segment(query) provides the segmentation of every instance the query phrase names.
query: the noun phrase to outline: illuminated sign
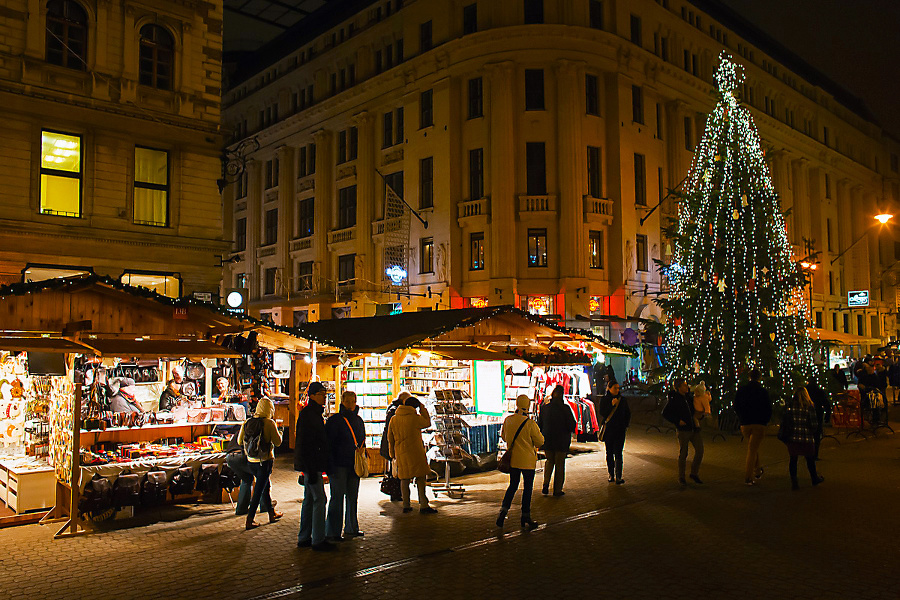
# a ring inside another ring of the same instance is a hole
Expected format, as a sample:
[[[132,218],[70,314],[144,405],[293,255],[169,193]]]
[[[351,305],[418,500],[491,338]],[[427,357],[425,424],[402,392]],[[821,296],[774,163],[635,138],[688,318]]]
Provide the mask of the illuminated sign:
[[[864,307],[869,306],[869,290],[860,290],[858,291],[848,291],[848,307]]]
[[[589,300],[589,309],[591,313],[596,313],[600,311],[601,307],[600,301],[598,297],[591,297]]]
[[[408,274],[406,270],[401,267],[397,265],[393,265],[385,270],[385,274],[389,277],[394,284],[399,284],[407,278]]]
[[[488,306],[488,301],[486,297],[469,297],[469,303],[470,307],[477,308],[484,308]]]

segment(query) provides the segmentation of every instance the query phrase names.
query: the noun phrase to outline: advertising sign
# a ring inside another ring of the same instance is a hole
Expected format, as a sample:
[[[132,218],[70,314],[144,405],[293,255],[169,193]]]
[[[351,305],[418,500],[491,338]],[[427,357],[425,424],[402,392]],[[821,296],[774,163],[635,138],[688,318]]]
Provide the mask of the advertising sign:
[[[861,290],[857,291],[848,291],[848,307],[865,307],[869,306],[869,290]]]

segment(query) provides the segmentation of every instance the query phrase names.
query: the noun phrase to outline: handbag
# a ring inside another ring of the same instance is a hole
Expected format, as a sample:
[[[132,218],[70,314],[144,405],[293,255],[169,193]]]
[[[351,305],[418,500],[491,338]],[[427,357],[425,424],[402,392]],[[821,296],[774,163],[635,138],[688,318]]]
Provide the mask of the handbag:
[[[397,498],[401,496],[401,480],[388,473],[385,474],[380,483],[380,492],[393,498]]]
[[[160,504],[166,500],[166,483],[167,477],[165,471],[152,471],[147,473],[144,479],[141,492],[141,503],[146,506],[154,506]]]
[[[361,478],[368,477],[369,473],[368,462],[365,446],[359,444],[355,436],[355,433],[347,418],[344,417],[353,438],[355,446],[354,466],[354,470],[357,476]]]
[[[136,506],[140,503],[141,489],[141,476],[137,474],[121,474],[116,479],[112,487],[112,493],[113,503],[118,509],[127,506]]]
[[[511,473],[511,468],[512,451],[519,434],[529,420],[527,416],[517,430],[508,448],[500,458],[498,461],[498,470],[503,473]]]
[[[607,425],[609,421],[613,416],[618,408],[618,404],[614,406],[612,410],[602,423],[601,423],[598,435],[598,440],[602,442],[604,439],[607,428]]]

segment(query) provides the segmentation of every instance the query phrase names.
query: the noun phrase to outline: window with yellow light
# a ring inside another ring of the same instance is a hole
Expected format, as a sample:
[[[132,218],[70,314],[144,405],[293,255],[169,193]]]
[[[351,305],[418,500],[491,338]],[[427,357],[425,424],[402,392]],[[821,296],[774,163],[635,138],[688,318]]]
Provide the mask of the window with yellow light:
[[[42,135],[40,179],[40,213],[74,217],[81,217],[82,175],[82,143],[81,136],[43,130]]]

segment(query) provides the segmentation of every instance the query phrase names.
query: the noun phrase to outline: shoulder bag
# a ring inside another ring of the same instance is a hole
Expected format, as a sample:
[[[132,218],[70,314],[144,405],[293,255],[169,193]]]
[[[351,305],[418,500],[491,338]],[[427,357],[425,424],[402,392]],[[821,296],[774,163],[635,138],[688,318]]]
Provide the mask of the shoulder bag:
[[[355,444],[354,469],[356,475],[362,478],[368,477],[369,473],[368,462],[365,446],[359,444],[355,436],[355,433],[349,421],[346,417],[343,417],[349,428]]]
[[[522,423],[517,430],[512,441],[507,449],[498,461],[498,470],[503,473],[511,473],[511,466],[512,452],[517,438],[527,422],[530,419],[526,416]]]
[[[621,398],[619,404],[613,406],[612,410],[608,416],[604,419],[600,426],[598,437],[599,441],[604,441],[605,434],[607,430],[607,425],[610,419],[612,418],[621,402]]]

